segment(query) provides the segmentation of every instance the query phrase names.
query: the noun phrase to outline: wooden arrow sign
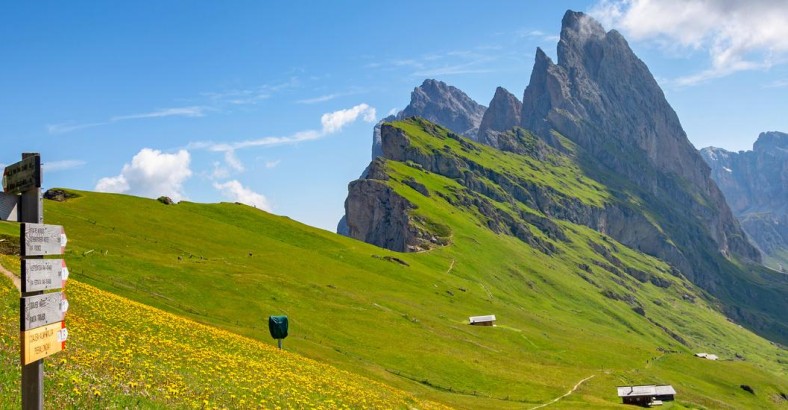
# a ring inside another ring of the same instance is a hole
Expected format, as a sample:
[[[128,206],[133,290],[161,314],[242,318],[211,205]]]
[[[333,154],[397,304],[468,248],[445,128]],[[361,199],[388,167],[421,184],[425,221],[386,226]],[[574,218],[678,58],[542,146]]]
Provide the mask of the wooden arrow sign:
[[[67,240],[63,227],[59,225],[51,225],[27,223],[22,223],[20,230],[20,246],[23,256],[32,256],[59,255],[63,254]]]
[[[3,190],[7,193],[18,194],[31,189],[41,187],[40,155],[31,155],[16,163],[5,167],[2,180]]]
[[[4,220],[8,221],[17,222],[19,219],[19,208],[20,196],[13,194],[9,194],[4,192],[0,192],[0,220]]]
[[[68,334],[65,324],[65,322],[61,322],[55,323],[28,331],[22,332],[22,347],[21,352],[22,364],[26,365],[35,361],[64,350]]]
[[[30,259],[26,260],[22,260],[21,266],[22,280],[22,293],[41,291],[53,289],[59,289],[64,287],[69,274],[64,260],[60,259]]]
[[[68,308],[68,302],[62,292],[58,292],[25,297],[21,298],[20,330],[25,331],[33,329],[53,323],[62,321]]]

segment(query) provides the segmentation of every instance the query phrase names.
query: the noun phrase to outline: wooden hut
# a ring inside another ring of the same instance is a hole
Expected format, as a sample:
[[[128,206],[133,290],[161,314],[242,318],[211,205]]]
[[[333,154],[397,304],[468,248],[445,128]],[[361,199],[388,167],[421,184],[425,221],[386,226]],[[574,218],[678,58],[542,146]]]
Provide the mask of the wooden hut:
[[[618,396],[622,398],[624,404],[631,404],[643,406],[648,406],[661,405],[663,401],[673,401],[676,393],[675,389],[670,385],[643,385],[639,386],[617,386]]]
[[[469,317],[469,324],[476,326],[494,326],[496,319],[495,315],[486,315],[482,316],[475,316]]]

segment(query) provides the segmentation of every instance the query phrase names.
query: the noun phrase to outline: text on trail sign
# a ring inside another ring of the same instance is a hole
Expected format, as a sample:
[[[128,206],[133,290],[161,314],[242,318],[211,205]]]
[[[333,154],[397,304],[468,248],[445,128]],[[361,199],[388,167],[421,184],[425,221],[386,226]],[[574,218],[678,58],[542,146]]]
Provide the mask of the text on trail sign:
[[[11,193],[18,194],[31,189],[41,187],[40,162],[40,156],[36,155],[32,155],[19,162],[5,167],[2,178],[3,190],[7,193]]]
[[[62,292],[58,292],[25,297],[21,298],[21,312],[20,316],[21,322],[20,330],[24,331],[51,324],[52,323],[63,321],[65,314],[68,309],[68,302]]]
[[[63,227],[59,225],[51,225],[28,223],[22,223],[20,231],[20,246],[25,256],[59,255],[64,253],[67,240]]]
[[[46,357],[65,349],[65,343],[69,335],[64,322],[59,322],[31,330],[22,333],[22,350],[21,355],[23,366]]]
[[[69,273],[64,260],[60,259],[28,259],[21,262],[22,284],[22,292],[32,292],[63,288],[68,277]]]

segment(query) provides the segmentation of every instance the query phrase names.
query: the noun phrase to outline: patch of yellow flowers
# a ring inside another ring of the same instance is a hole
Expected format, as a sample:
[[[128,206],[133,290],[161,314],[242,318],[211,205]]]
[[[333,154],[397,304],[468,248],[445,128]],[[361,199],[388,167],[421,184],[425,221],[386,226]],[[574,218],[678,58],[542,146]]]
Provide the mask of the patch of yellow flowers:
[[[66,288],[70,307],[66,322],[70,334],[66,350],[45,360],[45,395],[47,408],[119,408],[266,409],[431,408],[444,408],[439,404],[421,401],[402,391],[229,332],[203,325],[100,290],[94,287],[71,280]],[[0,287],[0,408],[19,407],[18,293],[3,280]]]

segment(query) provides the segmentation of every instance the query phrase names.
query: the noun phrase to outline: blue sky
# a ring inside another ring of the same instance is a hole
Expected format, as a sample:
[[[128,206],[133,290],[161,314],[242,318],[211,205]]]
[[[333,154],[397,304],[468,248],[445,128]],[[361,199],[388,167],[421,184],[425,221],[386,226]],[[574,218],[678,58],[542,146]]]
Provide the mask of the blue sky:
[[[40,152],[45,166],[44,186],[121,192],[152,197],[162,195],[199,202],[240,201],[332,231],[342,213],[347,184],[358,177],[370,160],[373,122],[408,104],[410,91],[426,78],[437,78],[461,89],[486,106],[499,85],[521,97],[528,81],[537,45],[554,57],[561,18],[567,9],[590,12],[607,28],[621,31],[658,80],[696,148],[712,145],[732,150],[750,149],[760,131],[788,131],[788,6],[784,1],[718,2],[695,0],[594,1],[555,2],[483,1],[194,2],[190,1],[88,2],[4,2],[0,7],[0,137],[4,147],[1,164],[16,162],[21,152]]]

